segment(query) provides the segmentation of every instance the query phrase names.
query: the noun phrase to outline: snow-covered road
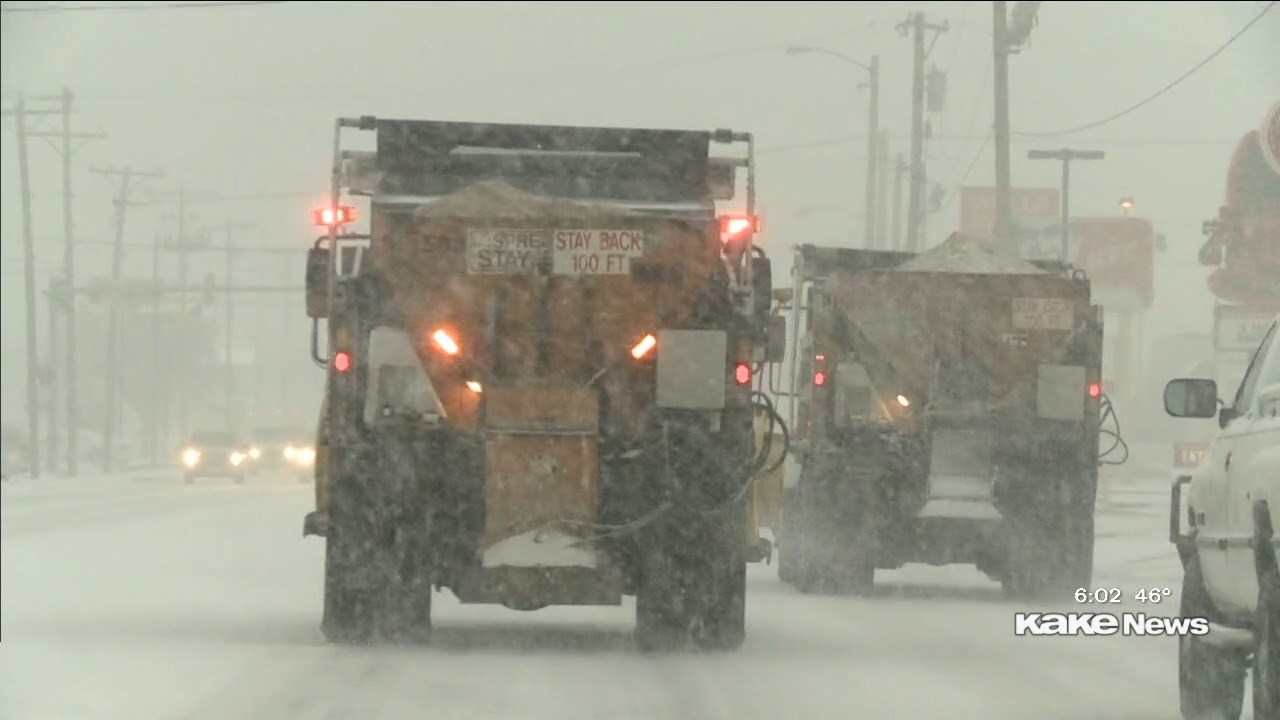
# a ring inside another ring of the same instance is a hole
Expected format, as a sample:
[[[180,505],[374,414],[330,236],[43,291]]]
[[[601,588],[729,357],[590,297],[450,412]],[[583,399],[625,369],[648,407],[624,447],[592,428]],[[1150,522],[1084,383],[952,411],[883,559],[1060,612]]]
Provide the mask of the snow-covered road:
[[[310,486],[260,480],[243,487],[211,483],[186,488],[169,475],[16,482],[0,484],[0,717],[10,720],[378,720],[395,719],[642,720],[729,719],[1166,720],[1177,717],[1175,640],[1151,638],[1021,638],[1013,636],[1013,613],[1024,608],[1001,599],[999,588],[971,569],[913,567],[877,575],[881,588],[873,598],[803,596],[778,581],[774,566],[751,566],[747,641],[739,653],[641,657],[631,643],[632,608],[554,608],[526,614],[490,606],[460,606],[449,593],[436,597],[436,636],[432,647],[359,649],[327,646],[318,632],[323,541],[301,538],[301,520],[312,501]],[[1099,517],[1096,586],[1120,588],[1130,598],[1142,586],[1178,589],[1179,567],[1167,539],[1166,482],[1160,478],[1113,491]],[[1153,611],[1170,615],[1177,606],[1168,600]]]

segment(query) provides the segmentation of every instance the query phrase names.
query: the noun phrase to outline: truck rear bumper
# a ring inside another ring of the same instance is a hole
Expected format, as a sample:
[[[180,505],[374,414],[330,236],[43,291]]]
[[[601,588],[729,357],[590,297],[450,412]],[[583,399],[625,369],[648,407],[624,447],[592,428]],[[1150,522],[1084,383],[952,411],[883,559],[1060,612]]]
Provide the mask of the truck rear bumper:
[[[614,568],[552,567],[504,567],[474,568],[463,571],[452,585],[453,592],[463,604],[500,604],[515,610],[534,610],[553,605],[621,605],[623,591],[622,577]]]

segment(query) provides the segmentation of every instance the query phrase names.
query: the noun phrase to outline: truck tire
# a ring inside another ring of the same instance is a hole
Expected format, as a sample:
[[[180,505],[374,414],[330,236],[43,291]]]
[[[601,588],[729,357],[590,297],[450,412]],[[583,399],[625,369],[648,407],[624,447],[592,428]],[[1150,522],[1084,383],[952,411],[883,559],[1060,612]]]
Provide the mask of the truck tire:
[[[1068,601],[1075,589],[1091,587],[1094,538],[1092,516],[1084,517],[1077,512],[1073,518],[1070,511],[1064,511],[1066,517],[1053,518],[1027,513],[1011,517],[1007,522],[1004,538],[1004,564],[1001,580],[1006,597],[1017,600]]]
[[[1178,676],[1181,713],[1183,720],[1239,720],[1243,707],[1245,660],[1238,651],[1214,647],[1189,634],[1179,637],[1179,671]],[[1217,615],[1201,575],[1198,556],[1192,556],[1185,569],[1180,599],[1180,616],[1185,617],[1207,617],[1213,622]]]
[[[1255,644],[1252,667],[1253,681],[1252,697],[1254,718],[1280,718],[1280,575],[1274,569],[1259,578],[1259,594],[1255,616]]]

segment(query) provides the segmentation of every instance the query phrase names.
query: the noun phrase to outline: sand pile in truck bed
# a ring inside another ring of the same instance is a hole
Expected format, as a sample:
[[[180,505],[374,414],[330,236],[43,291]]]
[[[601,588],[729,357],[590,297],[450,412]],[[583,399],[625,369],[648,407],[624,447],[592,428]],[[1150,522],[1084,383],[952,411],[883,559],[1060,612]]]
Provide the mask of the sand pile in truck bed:
[[[570,219],[575,224],[588,220],[633,217],[639,215],[624,208],[605,205],[600,203],[552,198],[522,191],[500,181],[481,181],[419,207],[414,212],[415,217],[421,219],[455,219],[487,218],[522,221],[540,221],[544,226],[548,220],[559,217]]]
[[[1042,275],[1047,273],[1034,265],[1016,256],[1000,252],[993,244],[977,237],[953,233],[947,240],[898,267],[897,271],[912,272],[967,273],[978,274],[1035,274]]]

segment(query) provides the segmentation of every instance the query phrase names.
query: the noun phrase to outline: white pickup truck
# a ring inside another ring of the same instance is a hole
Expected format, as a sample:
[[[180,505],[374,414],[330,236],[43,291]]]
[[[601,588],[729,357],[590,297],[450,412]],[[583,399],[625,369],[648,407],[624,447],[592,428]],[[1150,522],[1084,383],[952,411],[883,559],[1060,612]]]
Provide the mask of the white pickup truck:
[[[1245,678],[1252,664],[1253,720],[1280,720],[1280,571],[1277,567],[1280,546],[1280,444],[1280,314],[1272,320],[1230,404],[1219,400],[1215,380],[1174,379],[1165,386],[1165,411],[1176,417],[1218,417],[1220,430],[1213,439],[1205,459],[1190,475],[1179,477],[1173,484],[1170,531],[1184,568],[1180,613],[1185,617],[1208,617],[1212,630],[1204,637],[1183,636],[1179,646],[1179,685],[1182,717],[1186,720],[1238,720],[1243,709]]]

